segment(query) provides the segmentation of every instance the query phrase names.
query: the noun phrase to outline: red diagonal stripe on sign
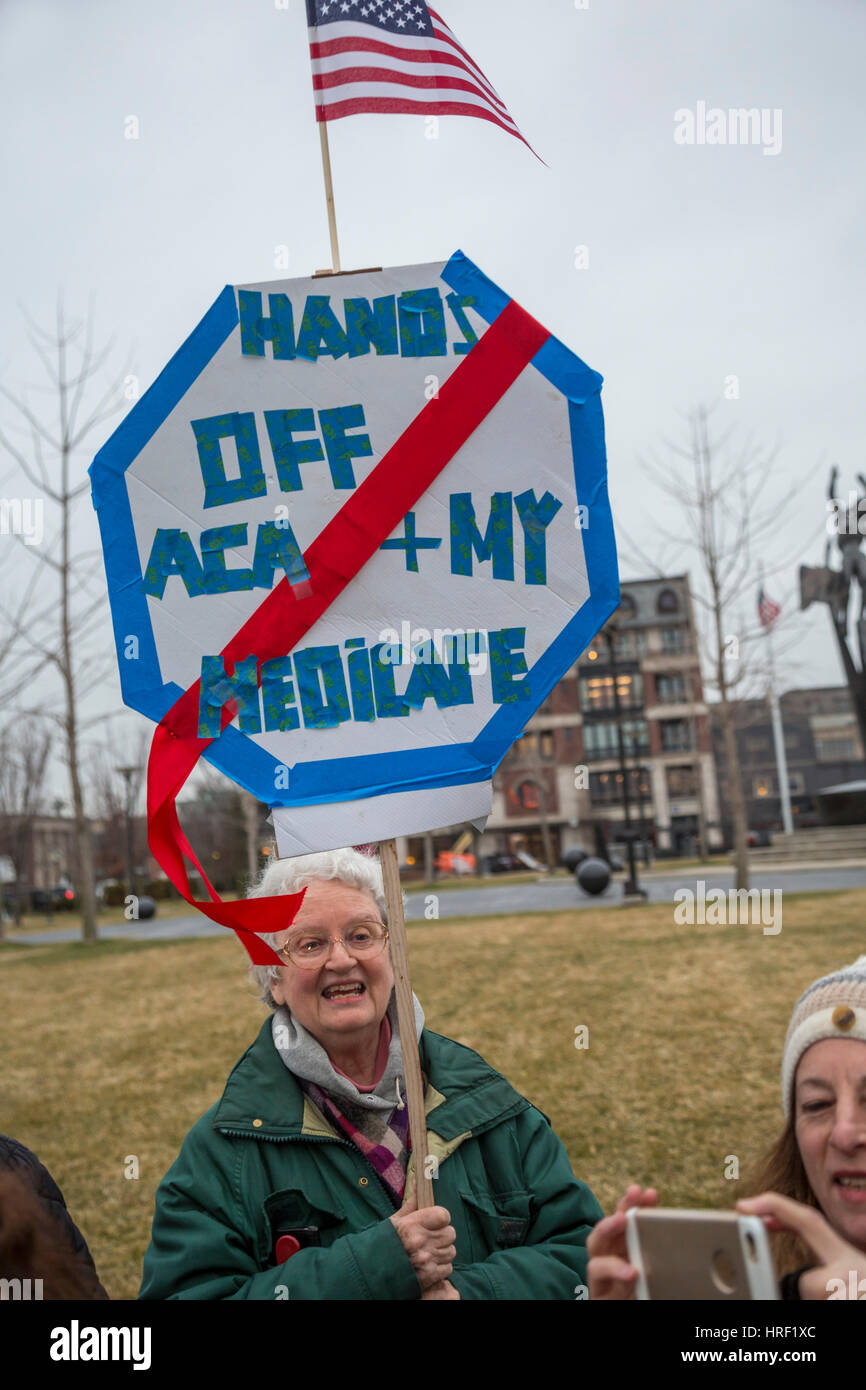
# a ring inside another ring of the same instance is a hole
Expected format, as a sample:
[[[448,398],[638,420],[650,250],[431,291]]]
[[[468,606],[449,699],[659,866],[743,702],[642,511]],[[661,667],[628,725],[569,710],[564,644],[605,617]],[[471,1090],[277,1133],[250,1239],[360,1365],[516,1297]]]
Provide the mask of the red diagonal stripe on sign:
[[[364,566],[515,381],[549,337],[549,332],[511,300],[439,390],[307,549],[304,559],[310,579],[301,598],[284,577],[222,650],[228,675],[235,662],[254,654],[259,663],[288,654]],[[149,847],[181,895],[211,919],[237,931],[254,964],[281,963],[276,955],[256,934],[283,930],[292,920],[303,895],[269,897],[224,903],[212,886],[179,825],[175,800],[202,753],[215,740],[198,736],[200,679],[187,689],[156,727],[148,768]],[[200,873],[212,901],[193,899],[184,858]],[[230,702],[222,709],[222,728],[231,722],[235,712]]]

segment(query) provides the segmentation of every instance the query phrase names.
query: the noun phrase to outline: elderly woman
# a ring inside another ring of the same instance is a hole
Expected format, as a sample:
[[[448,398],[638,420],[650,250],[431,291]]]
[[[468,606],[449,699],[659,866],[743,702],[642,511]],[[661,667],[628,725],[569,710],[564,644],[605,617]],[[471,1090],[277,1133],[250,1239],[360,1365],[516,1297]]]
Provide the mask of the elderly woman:
[[[776,1234],[776,1261],[784,1299],[823,1300],[866,1296],[866,958],[864,954],[853,964],[814,982],[797,1001],[788,1027],[783,1052],[781,1092],[785,1124],[754,1185],[760,1189],[760,1196],[736,1202],[742,1213],[761,1216],[769,1230]],[[657,1191],[630,1186],[613,1215],[597,1224],[588,1241],[591,1297],[603,1299],[633,1299],[637,1272],[627,1259],[624,1211],[633,1206],[655,1206]]]
[[[253,968],[271,1015],[230,1075],[221,1099],[196,1123],[157,1192],[152,1240],[145,1259],[141,1298],[309,1300],[562,1299],[585,1297],[586,1238],[602,1211],[588,1187],[574,1179],[567,1154],[545,1117],[473,1051],[428,1030],[416,998],[415,1015],[423,1078],[436,1207],[416,1209],[414,1177],[381,871],[376,860],[347,849],[272,862],[251,897],[307,891],[288,929],[268,938],[285,964]]]

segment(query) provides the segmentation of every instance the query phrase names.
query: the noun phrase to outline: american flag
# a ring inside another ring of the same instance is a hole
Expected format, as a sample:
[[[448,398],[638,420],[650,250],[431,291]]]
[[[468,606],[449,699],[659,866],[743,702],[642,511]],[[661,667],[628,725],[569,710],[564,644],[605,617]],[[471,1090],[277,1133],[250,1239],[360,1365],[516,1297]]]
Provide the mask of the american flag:
[[[771,628],[782,611],[781,606],[769,597],[761,586],[758,595],[758,614],[761,625],[767,629]]]
[[[528,145],[495,89],[457,40],[440,16],[422,0],[306,0],[317,118],[320,123],[364,112],[406,113],[473,116],[492,122]]]

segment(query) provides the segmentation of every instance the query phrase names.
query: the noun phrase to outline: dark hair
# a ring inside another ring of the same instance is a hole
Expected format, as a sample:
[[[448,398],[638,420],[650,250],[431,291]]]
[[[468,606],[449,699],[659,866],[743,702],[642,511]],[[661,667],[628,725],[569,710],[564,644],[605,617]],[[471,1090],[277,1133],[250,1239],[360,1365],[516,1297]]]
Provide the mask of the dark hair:
[[[795,1107],[792,1105],[786,1124],[779,1138],[758,1163],[748,1182],[749,1194],[756,1195],[768,1191],[775,1191],[796,1201],[820,1210],[807,1178],[795,1132]],[[814,1255],[801,1238],[791,1231],[770,1233],[770,1241],[779,1277],[813,1263]]]
[[[65,1228],[27,1180],[16,1171],[0,1172],[0,1274],[5,1279],[41,1279],[40,1295],[43,1299],[59,1301],[104,1299],[108,1297],[93,1269],[72,1246]]]

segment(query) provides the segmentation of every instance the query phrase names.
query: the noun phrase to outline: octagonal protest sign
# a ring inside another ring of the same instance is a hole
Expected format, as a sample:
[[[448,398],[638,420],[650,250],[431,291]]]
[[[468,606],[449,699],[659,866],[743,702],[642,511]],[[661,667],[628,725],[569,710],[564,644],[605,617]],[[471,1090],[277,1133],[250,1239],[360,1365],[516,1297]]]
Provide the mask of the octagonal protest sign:
[[[200,755],[271,807],[281,856],[392,837],[487,816],[494,769],[535,711],[620,602],[616,556],[608,499],[599,377],[458,251],[449,262],[225,288],[193,333],[102,449],[91,467],[124,701],[161,725],[157,784],[171,801]]]

